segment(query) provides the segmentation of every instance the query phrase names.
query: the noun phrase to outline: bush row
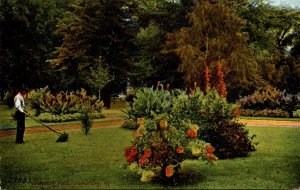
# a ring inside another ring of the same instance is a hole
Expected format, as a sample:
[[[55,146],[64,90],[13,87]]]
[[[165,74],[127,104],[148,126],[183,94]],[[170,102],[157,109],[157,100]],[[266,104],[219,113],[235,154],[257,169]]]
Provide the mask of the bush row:
[[[274,113],[276,116],[278,113],[280,117],[279,109],[284,111],[287,112],[289,117],[293,117],[293,111],[297,110],[300,106],[300,94],[289,94],[284,91],[281,91],[273,87],[270,86],[263,90],[256,91],[252,94],[248,96],[246,96],[240,99],[237,103],[242,109],[258,110],[258,115],[262,114],[268,116],[269,112],[271,116],[274,112],[269,111],[265,111],[268,110],[275,110]]]
[[[98,100],[96,96],[88,96],[85,90],[81,89],[80,91],[72,92],[60,92],[56,94],[52,94],[47,87],[36,90],[30,91],[28,95],[28,99],[29,99],[31,103],[31,107],[36,110],[36,116],[42,113],[51,113],[55,115],[77,113],[84,109],[88,108],[101,114],[102,109],[104,105],[102,101]]]
[[[79,113],[65,114],[59,115],[55,115],[51,113],[42,113],[36,118],[39,120],[43,122],[65,122],[69,121],[80,120],[82,115]],[[95,112],[90,114],[90,118],[93,119],[103,118],[104,116],[100,113],[95,113]]]
[[[241,109],[241,116],[256,117],[280,117],[287,118],[289,117],[289,113],[286,111],[279,109],[270,110],[272,109],[257,110],[245,109]]]

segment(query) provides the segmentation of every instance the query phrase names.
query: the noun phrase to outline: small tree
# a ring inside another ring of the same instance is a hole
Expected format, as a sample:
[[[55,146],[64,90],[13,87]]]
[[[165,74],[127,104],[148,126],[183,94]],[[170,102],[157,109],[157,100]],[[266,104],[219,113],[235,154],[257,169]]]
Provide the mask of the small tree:
[[[102,89],[112,80],[113,80],[113,75],[112,77],[109,73],[109,70],[103,66],[103,64],[104,60],[100,57],[96,59],[95,60],[96,64],[92,67],[90,67],[90,77],[88,80],[89,85],[93,88],[93,89],[98,90],[98,95],[99,101],[101,97],[100,94]]]

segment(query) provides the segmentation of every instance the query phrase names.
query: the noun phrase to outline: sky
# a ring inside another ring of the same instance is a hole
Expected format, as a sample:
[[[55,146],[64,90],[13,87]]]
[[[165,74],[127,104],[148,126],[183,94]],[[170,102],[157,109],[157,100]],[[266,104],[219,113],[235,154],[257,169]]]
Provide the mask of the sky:
[[[276,5],[286,5],[296,7],[300,7],[300,0],[269,0],[271,4]]]

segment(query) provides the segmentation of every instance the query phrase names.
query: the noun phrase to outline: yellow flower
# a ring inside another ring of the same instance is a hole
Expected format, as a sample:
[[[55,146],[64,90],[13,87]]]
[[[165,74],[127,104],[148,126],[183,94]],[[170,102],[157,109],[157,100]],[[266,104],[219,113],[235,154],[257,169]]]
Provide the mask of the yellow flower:
[[[201,150],[197,148],[192,148],[192,154],[196,156],[200,156],[201,152]]]
[[[155,175],[153,171],[143,171],[142,174],[141,181],[144,182],[150,182]]]
[[[130,170],[135,172],[138,171],[138,164],[136,162],[132,162],[134,163],[130,164],[129,169],[130,167]]]
[[[168,127],[168,121],[166,120],[160,120],[159,125],[160,128],[163,129]]]
[[[145,118],[138,118],[137,121],[137,126],[141,126],[145,124]]]
[[[197,131],[199,130],[199,126],[196,124],[192,124],[191,129],[193,129]]]

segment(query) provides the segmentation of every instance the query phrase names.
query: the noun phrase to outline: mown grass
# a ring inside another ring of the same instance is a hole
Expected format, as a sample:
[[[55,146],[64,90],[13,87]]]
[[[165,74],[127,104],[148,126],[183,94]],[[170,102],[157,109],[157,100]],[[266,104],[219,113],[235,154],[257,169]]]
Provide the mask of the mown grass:
[[[142,183],[137,175],[131,172],[128,168],[124,168],[124,160],[123,153],[124,147],[128,146],[132,138],[132,131],[116,127],[109,128],[98,128],[91,129],[91,133],[86,136],[79,130],[68,131],[70,138],[69,142],[61,143],[55,143],[57,137],[54,133],[25,134],[25,144],[21,145],[14,144],[14,136],[2,138],[0,138],[1,146],[0,152],[1,154],[1,187],[8,189],[108,189],[154,189],[167,188],[190,189],[194,188],[199,189],[291,189],[300,187],[300,176],[299,172],[300,164],[300,146],[299,142],[300,132],[300,128],[256,127],[248,127],[250,132],[257,135],[256,141],[258,141],[257,151],[251,153],[250,157],[224,160],[219,160],[216,165],[207,165],[203,162],[198,160],[188,160],[183,163],[182,172],[182,177],[179,185],[175,186],[168,186],[158,183]],[[19,178],[26,180],[25,183],[18,181]],[[17,182],[13,179],[17,178]]]

